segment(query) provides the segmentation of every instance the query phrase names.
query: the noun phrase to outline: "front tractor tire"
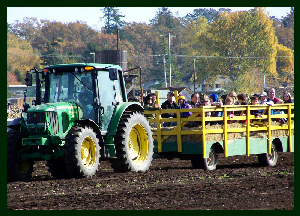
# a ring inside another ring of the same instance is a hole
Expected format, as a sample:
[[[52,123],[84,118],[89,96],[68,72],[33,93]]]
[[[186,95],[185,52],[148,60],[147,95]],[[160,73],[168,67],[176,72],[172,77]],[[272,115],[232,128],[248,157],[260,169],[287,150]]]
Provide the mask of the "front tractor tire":
[[[143,114],[137,112],[125,111],[122,116],[117,129],[117,133],[115,139],[115,143],[116,153],[117,159],[111,159],[112,167],[115,172],[124,172],[131,171],[140,172],[138,171],[144,172],[148,170],[151,164],[152,159],[153,155],[153,143],[152,132],[149,123]]]
[[[15,181],[28,181],[31,177],[31,175],[33,171],[33,166],[34,162],[32,160],[20,161],[18,158],[18,151],[21,150],[22,146],[22,135],[19,130],[13,129],[11,129],[11,130],[7,132],[7,180],[8,182]]]
[[[71,128],[66,138],[65,149],[65,160],[68,173],[69,177],[73,177],[77,178],[84,177],[92,177],[97,172],[99,164],[100,158],[100,147],[98,141],[97,135],[96,134],[91,127],[87,126],[76,126]]]

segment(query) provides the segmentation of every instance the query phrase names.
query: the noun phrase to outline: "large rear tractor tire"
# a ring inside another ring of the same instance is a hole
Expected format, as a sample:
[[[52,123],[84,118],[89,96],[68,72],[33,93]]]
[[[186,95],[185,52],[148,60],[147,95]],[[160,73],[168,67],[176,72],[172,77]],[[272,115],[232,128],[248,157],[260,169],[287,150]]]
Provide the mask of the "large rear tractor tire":
[[[11,130],[7,132],[7,180],[8,182],[13,181],[28,181],[31,177],[31,175],[33,171],[33,166],[34,162],[32,160],[20,161],[18,158],[18,152],[22,147],[22,135],[19,130],[13,129],[11,129]]]
[[[151,128],[147,120],[144,115],[138,112],[125,111],[122,116],[117,129],[117,134],[115,138],[115,142],[116,152],[117,159],[111,159],[112,167],[115,172],[122,172],[133,171],[137,172],[141,171],[144,172],[148,170],[151,164],[152,159],[153,155],[153,140],[152,135]]]
[[[69,177],[73,177],[77,178],[84,177],[91,177],[96,174],[99,165],[100,157],[100,147],[98,141],[97,135],[96,134],[91,127],[87,126],[74,126],[69,132],[66,138],[65,149],[65,160]]]

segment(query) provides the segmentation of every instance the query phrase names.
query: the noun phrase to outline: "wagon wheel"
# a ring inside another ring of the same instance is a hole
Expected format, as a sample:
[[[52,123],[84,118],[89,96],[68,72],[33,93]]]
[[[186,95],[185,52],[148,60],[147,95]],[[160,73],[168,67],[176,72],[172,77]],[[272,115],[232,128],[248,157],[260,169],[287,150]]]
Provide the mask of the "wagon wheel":
[[[273,142],[271,145],[271,152],[270,154],[266,153],[257,155],[258,156],[258,160],[261,165],[264,166],[275,166],[277,164],[278,158],[278,152],[276,147]]]
[[[202,158],[202,155],[200,155],[191,159],[192,166],[195,168],[199,169],[210,170],[214,170],[216,169],[217,161],[217,156],[216,152],[214,148],[211,148],[209,153],[209,157],[205,158]]]

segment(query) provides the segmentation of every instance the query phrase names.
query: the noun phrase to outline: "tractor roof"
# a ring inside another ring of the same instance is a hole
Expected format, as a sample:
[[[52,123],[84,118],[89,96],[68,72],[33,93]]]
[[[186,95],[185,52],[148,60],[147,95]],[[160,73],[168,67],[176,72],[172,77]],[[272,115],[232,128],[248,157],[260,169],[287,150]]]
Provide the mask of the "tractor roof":
[[[118,70],[122,70],[122,69],[119,65],[111,64],[92,63],[74,63],[72,64],[64,64],[50,65],[44,68],[46,69],[57,68],[64,69],[64,67],[67,71],[67,68],[84,67],[89,66],[93,67],[97,69],[106,69],[106,70],[110,68],[117,68]]]

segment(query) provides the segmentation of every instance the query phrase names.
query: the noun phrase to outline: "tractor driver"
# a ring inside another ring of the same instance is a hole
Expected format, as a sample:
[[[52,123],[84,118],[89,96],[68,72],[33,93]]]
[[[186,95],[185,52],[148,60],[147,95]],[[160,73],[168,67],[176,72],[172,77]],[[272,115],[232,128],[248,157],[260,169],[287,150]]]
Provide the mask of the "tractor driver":
[[[85,119],[86,118],[90,118],[92,113],[93,105],[92,107],[93,99],[92,84],[90,80],[90,77],[82,77],[81,80],[83,87],[81,88],[81,92],[80,92],[78,97],[79,99],[79,101],[83,108],[84,112]]]

